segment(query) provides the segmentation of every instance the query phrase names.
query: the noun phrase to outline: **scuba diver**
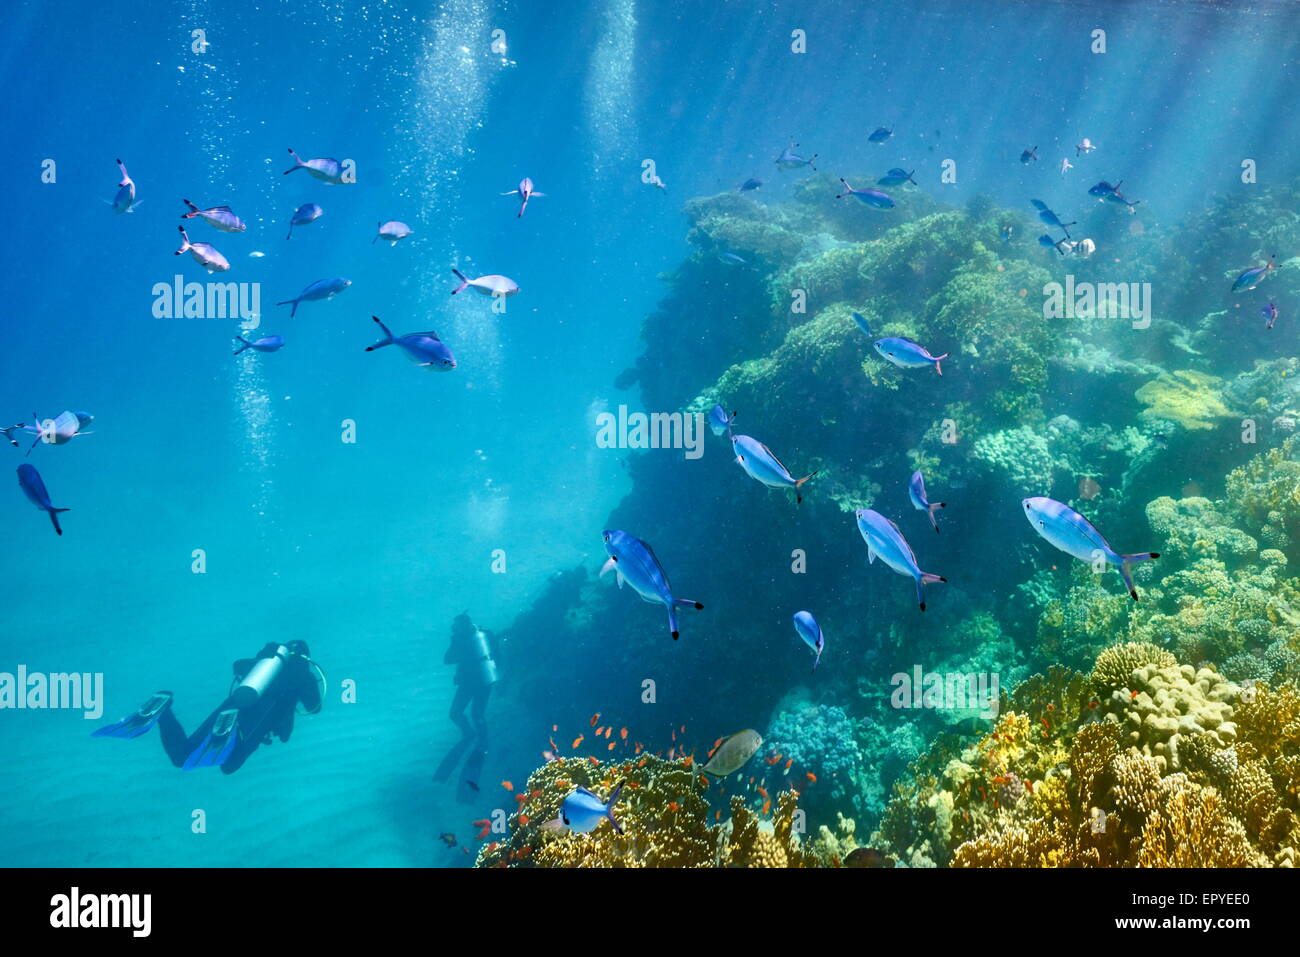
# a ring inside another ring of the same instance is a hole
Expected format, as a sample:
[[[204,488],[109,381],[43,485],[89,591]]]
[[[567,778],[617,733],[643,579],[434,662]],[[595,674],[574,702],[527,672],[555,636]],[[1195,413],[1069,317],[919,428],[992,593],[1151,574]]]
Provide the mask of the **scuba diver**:
[[[192,734],[188,736],[172,711],[172,692],[160,691],[151,696],[138,711],[113,724],[92,732],[93,737],[136,738],[157,724],[164,749],[175,766],[187,770],[218,765],[226,775],[235,772],[262,743],[271,744],[272,733],[287,743],[293,729],[295,712],[301,707],[303,714],[317,714],[322,707],[326,681],[320,667],[308,657],[309,649],[304,641],[290,641],[287,645],[267,644],[255,658],[237,660],[233,665],[234,677],[230,693]]]
[[[475,783],[484,762],[488,740],[486,709],[493,685],[498,681],[498,674],[494,654],[497,643],[495,636],[474,624],[466,611],[453,619],[450,644],[444,656],[444,664],[456,664],[455,682],[457,689],[450,710],[450,718],[461,730],[463,736],[442,761],[434,777],[436,781],[446,780],[461,757],[474,744],[477,748],[467,761],[463,770],[459,797],[463,801],[471,801],[479,786]]]

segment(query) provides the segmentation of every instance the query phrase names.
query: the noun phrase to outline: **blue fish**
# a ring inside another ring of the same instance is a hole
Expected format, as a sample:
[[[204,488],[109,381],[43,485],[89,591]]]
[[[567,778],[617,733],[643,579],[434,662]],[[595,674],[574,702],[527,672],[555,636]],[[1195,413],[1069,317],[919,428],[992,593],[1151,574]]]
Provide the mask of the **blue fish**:
[[[1270,303],[1261,309],[1261,313],[1268,321],[1266,328],[1271,330],[1280,314],[1278,308],[1274,303]]]
[[[1272,269],[1276,268],[1274,264],[1277,255],[1273,255],[1265,265],[1246,270],[1239,275],[1233,283],[1230,291],[1235,292],[1252,290],[1258,286]]]
[[[1088,193],[1093,196],[1104,199],[1103,198],[1117,191],[1122,184],[1122,180],[1113,186],[1106,181],[1101,181],[1089,188]]]
[[[737,254],[727,251],[722,251],[715,254],[717,259],[724,264],[729,265],[748,265],[748,262]]]
[[[1128,212],[1132,214],[1136,212],[1136,207],[1142,201],[1129,201],[1121,194],[1117,186],[1101,197],[1101,201],[1126,207]]]
[[[136,187],[129,175],[123,163],[120,158],[115,161],[119,167],[121,178],[118,191],[115,196],[114,200],[108,203],[116,214],[131,213],[141,202],[136,200]]]
[[[340,277],[317,280],[304,289],[297,298],[276,303],[277,305],[292,304],[291,318],[295,315],[298,304],[303,301],[316,301],[331,298],[344,290],[351,285],[351,280]]]
[[[892,136],[893,130],[881,127],[874,130],[868,137],[869,142],[875,144],[883,144]]]
[[[859,190],[852,188],[845,179],[840,178],[845,188],[845,192],[836,196],[838,200],[850,195],[874,209],[887,210],[895,208],[895,202],[886,193],[870,188]]]
[[[936,582],[947,582],[945,577],[921,571],[911,548],[896,525],[879,513],[870,509],[861,509],[856,514],[858,528],[868,547],[869,562],[873,562],[877,556],[895,572],[914,578],[918,603],[921,611],[925,611],[924,585]]]
[[[61,536],[63,533],[58,520],[58,514],[69,511],[67,508],[57,508],[53,506],[46,488],[40,475],[34,467],[25,463],[17,467],[17,474],[19,485],[29,500],[39,509],[49,514],[56,533]]]
[[[284,344],[284,338],[278,335],[265,337],[250,341],[238,335],[234,339],[242,345],[232,354],[236,356],[249,349],[259,352],[268,353],[278,351]]]
[[[759,188],[763,185],[762,181],[755,178],[750,178],[740,185],[738,192],[745,192],[755,190]]]
[[[720,436],[725,432],[729,432],[737,413],[733,411],[729,415],[722,405],[714,405],[708,416],[708,422],[714,434]]]
[[[888,337],[875,341],[874,346],[881,356],[899,368],[920,368],[932,364],[940,376],[942,375],[940,362],[950,354],[933,356],[921,345],[906,337]]]
[[[0,430],[13,447],[18,448],[19,444],[12,436],[11,432],[20,431],[31,435],[35,438],[28,450],[27,455],[40,443],[55,445],[66,444],[79,435],[93,434],[84,430],[93,423],[94,416],[84,411],[65,411],[52,420],[43,420],[33,412],[33,424],[29,425],[21,423]]]
[[[1022,151],[1020,158],[1020,162],[1025,165],[1027,165],[1031,162],[1039,159],[1036,152],[1038,148],[1036,145],[1035,147]]]
[[[1067,239],[1071,238],[1067,227],[1070,225],[1075,225],[1077,221],[1073,221],[1069,223],[1063,223],[1055,213],[1043,203],[1039,200],[1029,200],[1034,207],[1039,210],[1039,219],[1047,225],[1062,229]]]
[[[524,177],[519,183],[518,187],[514,190],[503,193],[500,195],[518,195],[521,199],[521,203],[517,214],[517,218],[522,218],[526,209],[528,203],[532,198],[541,197],[545,197],[546,194],[535,190],[533,181],[528,177]]]
[[[868,321],[863,315],[857,312],[852,312],[852,316],[854,321],[860,330],[867,336],[871,336],[872,334]]]
[[[928,517],[936,532],[940,531],[936,514],[937,510],[946,507],[946,503],[929,503],[922,474],[919,470],[913,473],[909,482],[909,497],[915,508],[927,512]]]
[[[821,470],[816,471],[796,480],[786,468],[764,444],[747,435],[732,435],[733,449],[736,453],[736,460],[747,474],[769,488],[794,488],[797,504],[802,502],[801,487]]]
[[[366,347],[365,351],[370,352],[385,346],[392,345],[398,346],[410,360],[425,368],[437,371],[450,371],[456,368],[456,362],[451,351],[440,339],[434,331],[408,334],[396,338],[377,316],[372,316],[373,321],[378,324],[386,338],[371,346]]]
[[[792,617],[795,629],[800,638],[816,653],[812,670],[815,671],[824,647],[824,637],[820,627],[811,613],[807,611],[799,611]]]
[[[181,215],[182,220],[201,216],[211,225],[222,232],[242,232],[246,230],[246,225],[233,211],[230,206],[221,206],[201,209],[186,198],[181,201],[189,208],[191,212]]]
[[[1001,241],[1005,244],[1009,244],[1013,235],[1014,230],[1010,224],[1001,228],[1000,235]]]
[[[1091,563],[1101,558],[1118,568],[1133,600],[1139,600],[1130,573],[1130,564],[1159,558],[1159,553],[1152,552],[1121,555],[1110,546],[1099,532],[1087,519],[1063,503],[1044,497],[1031,497],[1022,501],[1027,517],[1036,532],[1056,548],[1080,560]]]
[[[316,158],[305,161],[301,160],[291,147],[288,151],[295,161],[295,165],[288,170],[284,171],[284,176],[299,169],[306,169],[311,176],[326,183],[335,185],[343,183],[342,172],[342,165],[338,160],[331,158]]]
[[[816,167],[812,164],[819,154],[815,154],[806,159],[792,152],[799,144],[792,142],[776,159],[775,163],[779,169],[787,171],[807,166],[816,171]]]
[[[293,227],[312,223],[322,215],[323,211],[321,207],[312,203],[304,203],[292,215],[288,233],[285,239],[291,239]]]
[[[914,185],[918,185],[913,177],[915,170],[909,172],[900,168],[893,168],[877,180],[877,185],[886,186],[897,186],[910,181]]]
[[[1046,248],[1054,248],[1060,255],[1065,256],[1065,251],[1061,248],[1069,242],[1064,239],[1059,241],[1055,240],[1048,234],[1044,234],[1037,238],[1038,244]]]
[[[607,530],[602,533],[606,550],[610,557],[600,571],[602,577],[610,570],[615,571],[619,587],[626,581],[641,598],[647,602],[664,604],[667,609],[670,633],[675,641],[679,636],[676,614],[677,606],[689,606],[702,610],[703,604],[691,600],[674,598],[668,578],[650,545],[627,532],[616,530]]]
[[[620,783],[611,793],[608,802],[602,802],[595,794],[583,787],[576,788],[564,798],[557,819],[542,825],[543,829],[552,830],[566,829],[578,833],[587,833],[593,830],[604,820],[608,820],[617,834],[622,834],[623,830],[614,817],[611,810],[619,797],[624,783]]]

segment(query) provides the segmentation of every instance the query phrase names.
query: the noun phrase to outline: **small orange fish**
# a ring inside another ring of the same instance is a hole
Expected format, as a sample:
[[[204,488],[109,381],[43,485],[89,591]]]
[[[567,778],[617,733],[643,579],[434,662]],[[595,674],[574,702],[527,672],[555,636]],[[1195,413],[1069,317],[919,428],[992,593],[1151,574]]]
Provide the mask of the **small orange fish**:
[[[490,820],[486,819],[481,819],[472,822],[472,826],[477,828],[481,828],[486,826],[490,826]]]
[[[693,757],[690,755],[686,755],[683,760],[686,767],[689,768],[693,765]]]
[[[680,726],[680,732],[685,735],[686,727],[684,724]]]
[[[555,782],[555,786],[557,790],[566,790],[570,787],[570,783],[566,780],[560,779]]]
[[[815,774],[811,772],[807,772],[806,776],[809,782],[814,784],[817,783],[817,778]]]
[[[1029,793],[1033,793],[1033,781],[1026,779],[1023,782],[1026,789]]]
[[[623,727],[620,731],[620,735],[621,739],[626,741],[628,737],[628,727]]]
[[[1054,704],[1048,703],[1046,710],[1049,712],[1053,712],[1056,710]]]
[[[577,738],[575,738],[571,746],[571,749],[575,749],[579,747],[583,741],[585,736],[580,733]]]
[[[1131,699],[1136,699],[1140,693],[1139,690],[1134,690],[1130,692]]]
[[[793,763],[793,759],[788,759],[783,767],[787,770],[791,768]]]
[[[1099,702],[1095,700],[1091,700],[1088,705],[1089,710],[1094,710],[1099,706]]]
[[[513,791],[513,784],[508,780],[501,781],[501,786],[508,791]]]
[[[611,738],[613,730],[611,726],[605,728],[605,735],[604,735],[607,740]]]
[[[521,804],[526,803],[529,799],[529,795],[521,793],[514,796],[517,803]]]
[[[596,724],[600,717],[600,713],[596,713],[591,716],[590,722],[590,726],[594,728]]]
[[[482,828],[478,835],[478,839],[483,839],[489,834],[491,829],[490,825]]]
[[[722,811],[719,810],[715,811],[715,821],[720,821],[721,816],[721,812]]]
[[[598,765],[599,761],[593,756],[589,756],[589,761],[594,765]]]
[[[766,799],[769,797],[768,793],[764,787],[760,785],[757,789],[759,794]]]
[[[984,788],[980,786],[978,789],[981,796],[981,801],[987,802],[988,798]]]
[[[552,732],[558,732],[558,724],[553,724],[552,728]]]
[[[669,750],[668,754],[668,758],[671,762],[675,757],[676,748],[674,747]]]
[[[538,797],[542,796],[543,792],[542,790],[532,790],[529,794],[533,797]]]
[[[1041,723],[1043,726],[1045,732],[1050,731],[1050,726],[1046,718],[1040,718]]]
[[[597,727],[594,732],[594,736],[599,737],[601,736],[604,730],[603,726],[601,727]]]
[[[609,750],[613,750],[616,746],[616,742],[610,741],[607,747],[607,751]]]
[[[638,742],[634,742],[635,746],[634,755],[638,755],[642,752],[643,748],[642,744]]]
[[[771,803],[770,799],[764,801],[762,808],[762,814],[765,816],[770,813]]]
[[[673,801],[668,803],[668,809],[673,812],[677,812],[679,810],[679,806],[677,802]]]
[[[642,758],[640,762],[637,765],[638,768],[645,766],[648,762],[646,758]]]
[[[675,730],[673,730],[671,736],[671,740],[675,743],[677,739]]]
[[[470,852],[468,848],[464,847],[462,847],[463,852],[468,855]]]
[[[710,782],[707,776],[703,774],[699,774],[699,778],[703,787],[707,790],[710,786]]]
[[[529,818],[527,815],[519,814],[518,821],[521,826],[527,826],[529,822]]]

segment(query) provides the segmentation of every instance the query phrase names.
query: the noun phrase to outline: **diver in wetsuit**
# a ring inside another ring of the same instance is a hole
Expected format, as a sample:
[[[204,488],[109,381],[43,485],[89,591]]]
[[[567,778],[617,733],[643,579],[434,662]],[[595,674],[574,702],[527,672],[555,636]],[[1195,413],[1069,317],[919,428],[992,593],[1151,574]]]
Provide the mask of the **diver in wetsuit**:
[[[322,707],[324,675],[310,658],[307,643],[293,640],[286,645],[268,643],[255,658],[235,661],[231,693],[191,735],[187,735],[172,711],[172,693],[164,690],[152,695],[138,711],[109,726],[94,731],[92,737],[138,738],[157,723],[164,749],[174,765],[185,770],[218,765],[226,775],[235,772],[262,743],[270,744],[273,734],[286,743],[293,730],[295,712],[300,705],[306,714],[316,714]]]
[[[495,636],[474,624],[467,612],[453,619],[450,644],[444,656],[444,664],[456,664],[454,680],[457,688],[450,710],[450,718],[461,730],[462,738],[443,759],[434,775],[436,781],[446,780],[464,755],[474,747],[462,770],[459,799],[465,802],[473,799],[472,791],[477,792],[476,780],[481,772],[488,744],[486,710],[491,691],[498,678],[494,652],[497,643]]]

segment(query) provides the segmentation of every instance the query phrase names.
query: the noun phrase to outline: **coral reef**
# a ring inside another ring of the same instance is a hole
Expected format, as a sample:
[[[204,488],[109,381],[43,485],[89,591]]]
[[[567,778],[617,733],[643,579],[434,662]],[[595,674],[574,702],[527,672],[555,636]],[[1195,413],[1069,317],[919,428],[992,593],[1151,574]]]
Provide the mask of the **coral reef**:
[[[508,837],[485,844],[476,861],[478,867],[607,867],[611,868],[790,867],[816,866],[816,859],[802,850],[796,832],[798,796],[792,789],[779,793],[774,815],[754,811],[738,794],[730,798],[730,818],[722,824],[710,824],[711,807],[706,797],[709,786],[690,759],[670,761],[647,755],[631,760],[612,762],[566,758],[548,762],[533,772],[508,823]],[[621,835],[605,822],[586,835],[542,826],[557,818],[564,798],[576,787],[585,787],[603,797],[621,782],[623,790],[613,812],[623,831]]]
[[[1212,671],[1178,664],[1168,652],[1149,644],[1130,643],[1105,650],[1089,677],[1057,668],[1016,688],[994,730],[970,743],[943,737],[913,767],[913,777],[896,785],[895,796],[871,841],[913,866],[939,865],[1001,867],[1101,866],[1188,867],[1292,866],[1300,849],[1300,778],[1300,693],[1294,685],[1236,687]],[[826,833],[819,846],[839,850]]]

